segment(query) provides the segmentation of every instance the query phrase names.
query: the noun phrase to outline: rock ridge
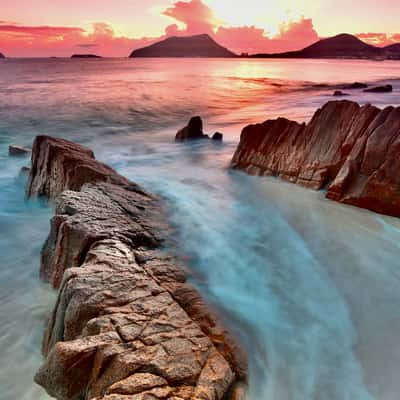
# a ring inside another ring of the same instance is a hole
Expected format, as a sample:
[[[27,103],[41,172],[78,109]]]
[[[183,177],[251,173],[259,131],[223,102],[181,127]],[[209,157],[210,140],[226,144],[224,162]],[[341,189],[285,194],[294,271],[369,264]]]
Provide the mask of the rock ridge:
[[[326,198],[391,216],[400,217],[400,160],[398,156],[400,149],[400,107],[388,107],[382,110],[369,104],[361,106],[353,101],[330,101],[317,111],[308,124],[302,124],[282,118],[267,121],[261,124],[249,125],[243,129],[239,145],[231,162],[231,168],[244,171],[252,175],[273,176],[317,190],[326,189]]]
[[[43,196],[56,201],[55,215],[51,222],[51,230],[42,252],[41,277],[58,289],[58,298],[48,323],[43,342],[44,362],[34,378],[51,396],[61,400],[87,400],[91,399],[122,400],[164,399],[179,400],[216,400],[233,398],[236,386],[245,380],[246,366],[242,352],[195,289],[187,281],[185,270],[176,259],[162,249],[163,237],[167,228],[160,205],[157,199],[95,159],[93,154],[88,148],[60,139],[40,135],[33,144],[32,165],[27,190],[28,196]]]

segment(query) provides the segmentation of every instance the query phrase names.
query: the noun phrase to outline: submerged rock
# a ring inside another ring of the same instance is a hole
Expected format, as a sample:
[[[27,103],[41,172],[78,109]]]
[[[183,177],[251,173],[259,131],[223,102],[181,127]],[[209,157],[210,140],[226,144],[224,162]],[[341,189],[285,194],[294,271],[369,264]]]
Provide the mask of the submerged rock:
[[[368,89],[365,89],[364,92],[379,93],[388,93],[393,91],[393,86],[391,85],[387,85],[383,86],[380,86]]]
[[[242,170],[253,175],[272,175],[314,189],[327,188],[327,198],[367,209],[384,214],[400,217],[400,159],[398,155],[400,151],[400,108],[389,107],[383,110],[370,105],[360,106],[356,103],[348,101],[337,101],[328,103],[316,112],[309,124],[302,124],[282,118],[271,120],[244,128],[239,145],[231,163],[232,168]]]
[[[345,86],[345,89],[363,89],[368,88],[368,85],[364,83],[357,82],[353,82],[355,83]]]
[[[9,148],[9,155],[12,156],[25,156],[31,153],[31,149],[27,147],[16,145],[10,145]]]
[[[96,160],[89,149],[64,140],[41,136],[36,139],[33,149],[33,162],[29,181],[28,194],[57,198],[55,215],[51,223],[51,231],[42,252],[41,278],[59,289],[58,299],[48,324],[43,343],[44,362],[34,379],[52,396],[60,400],[81,399],[216,399],[230,398],[228,393],[231,385],[245,379],[246,366],[242,353],[194,288],[186,282],[184,270],[176,259],[161,251],[162,241],[167,230],[158,200]]]
[[[345,93],[339,90],[338,90],[334,92],[333,96],[338,97],[344,96],[348,96],[350,94],[346,93]]]

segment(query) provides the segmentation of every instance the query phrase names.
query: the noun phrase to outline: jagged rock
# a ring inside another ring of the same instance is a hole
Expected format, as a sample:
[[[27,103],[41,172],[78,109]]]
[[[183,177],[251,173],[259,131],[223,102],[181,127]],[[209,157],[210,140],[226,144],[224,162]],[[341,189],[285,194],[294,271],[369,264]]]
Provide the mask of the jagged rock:
[[[223,139],[223,134],[218,132],[217,132],[212,136],[212,140],[217,141],[222,141]]]
[[[32,169],[27,188],[27,196],[43,196],[50,199],[54,199],[65,190],[73,190],[78,191],[85,183],[92,182],[109,182],[121,185],[132,185],[129,181],[116,173],[113,169],[95,160],[93,152],[89,149],[85,147],[62,139],[54,138],[47,136],[39,136],[35,139],[32,151]]]
[[[388,93],[393,91],[393,86],[391,85],[387,85],[383,86],[380,86],[368,89],[365,89],[364,92],[379,93]]]
[[[357,103],[346,101],[328,102],[328,103],[316,112],[309,124],[302,124],[282,118],[267,121],[262,124],[248,126],[243,130],[240,142],[231,164],[232,168],[241,170],[254,175],[271,175],[315,189],[327,188],[327,197],[334,200],[394,216],[400,216],[400,160],[398,156],[400,149],[400,108],[389,107],[383,110],[367,105],[360,107]]]
[[[178,141],[190,140],[199,139],[204,139],[209,138],[209,136],[204,134],[203,131],[203,123],[201,117],[197,116],[191,118],[187,126],[179,131],[178,132],[175,139]]]
[[[47,327],[43,343],[44,363],[34,378],[52,396],[61,400],[119,399],[123,400],[140,399],[208,399],[219,400],[227,395],[232,384],[245,379],[246,367],[236,343],[223,328],[195,289],[186,282],[186,275],[177,260],[161,250],[162,239],[167,230],[158,200],[95,160],[90,150],[63,140],[40,136],[35,141],[30,183],[34,190],[28,192],[57,198],[55,216],[52,220],[50,233],[42,253],[41,277],[59,288],[58,299]],[[103,175],[93,175],[92,170],[101,171]],[[81,174],[73,172],[77,167]]]
[[[9,148],[9,155],[12,156],[25,156],[30,154],[31,153],[31,149],[27,147],[16,145],[10,145]]]
[[[334,92],[333,96],[337,97],[346,96],[350,95],[339,90],[338,90]]]

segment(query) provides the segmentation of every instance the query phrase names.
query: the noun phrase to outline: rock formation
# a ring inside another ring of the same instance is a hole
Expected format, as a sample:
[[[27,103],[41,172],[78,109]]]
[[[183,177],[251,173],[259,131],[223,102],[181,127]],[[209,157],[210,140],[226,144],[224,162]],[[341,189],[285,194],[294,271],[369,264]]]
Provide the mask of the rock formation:
[[[175,138],[176,141],[182,141],[202,139],[210,139],[210,135],[204,134],[203,129],[203,124],[202,120],[200,116],[196,116],[191,118],[187,126],[178,131]],[[219,132],[215,132],[211,139],[215,141],[223,141],[223,134]]]
[[[5,59],[6,57],[5,58],[4,54],[0,53],[0,59]]]
[[[16,145],[10,145],[9,148],[9,155],[12,156],[23,156],[27,155],[31,153],[31,149],[27,147]]]
[[[400,160],[399,156],[400,146],[400,108],[389,107],[382,110],[370,105],[360,106],[356,103],[348,101],[334,101],[328,103],[318,110],[308,124],[302,124],[282,118],[271,120],[244,128],[239,145],[231,163],[232,168],[242,170],[253,175],[275,176],[314,189],[327,189],[327,198],[367,209],[380,213],[400,217]]]
[[[386,85],[382,86],[379,86],[363,90],[365,91],[363,92],[380,93],[388,93],[393,91],[393,86],[391,85]]]
[[[61,400],[96,399],[117,400],[168,399],[172,400],[201,399],[219,400],[237,395],[244,379],[246,367],[239,349],[192,286],[186,282],[186,274],[176,259],[162,250],[161,246],[167,229],[158,200],[108,167],[95,160],[92,152],[85,147],[60,139],[41,136],[36,138],[33,148],[32,165],[27,193],[33,196],[42,195],[56,200],[56,211],[51,223],[51,230],[42,252],[41,277],[59,289],[58,299],[48,325],[43,343],[44,363],[34,379],[52,396]]]

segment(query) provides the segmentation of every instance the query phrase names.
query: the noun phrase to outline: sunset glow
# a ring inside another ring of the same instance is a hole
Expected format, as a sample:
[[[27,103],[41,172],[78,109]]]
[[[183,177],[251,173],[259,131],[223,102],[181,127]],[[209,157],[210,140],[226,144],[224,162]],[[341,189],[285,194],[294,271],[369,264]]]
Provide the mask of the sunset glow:
[[[287,0],[249,0],[245,2],[234,0],[213,0],[167,1],[147,0],[143,1],[121,0],[110,2],[106,0],[68,0],[53,1],[47,0],[2,0],[0,28],[0,51],[10,56],[26,57],[37,56],[65,56],[88,49],[105,56],[127,56],[132,50],[168,36],[209,33],[222,44],[237,52],[275,52],[299,49],[312,43],[318,39],[344,32],[356,34],[363,40],[376,45],[390,44],[400,41],[400,30],[395,17],[400,13],[400,3],[396,0],[371,1],[366,8],[361,0],[356,0],[350,3],[344,0],[305,0],[298,2]]]

